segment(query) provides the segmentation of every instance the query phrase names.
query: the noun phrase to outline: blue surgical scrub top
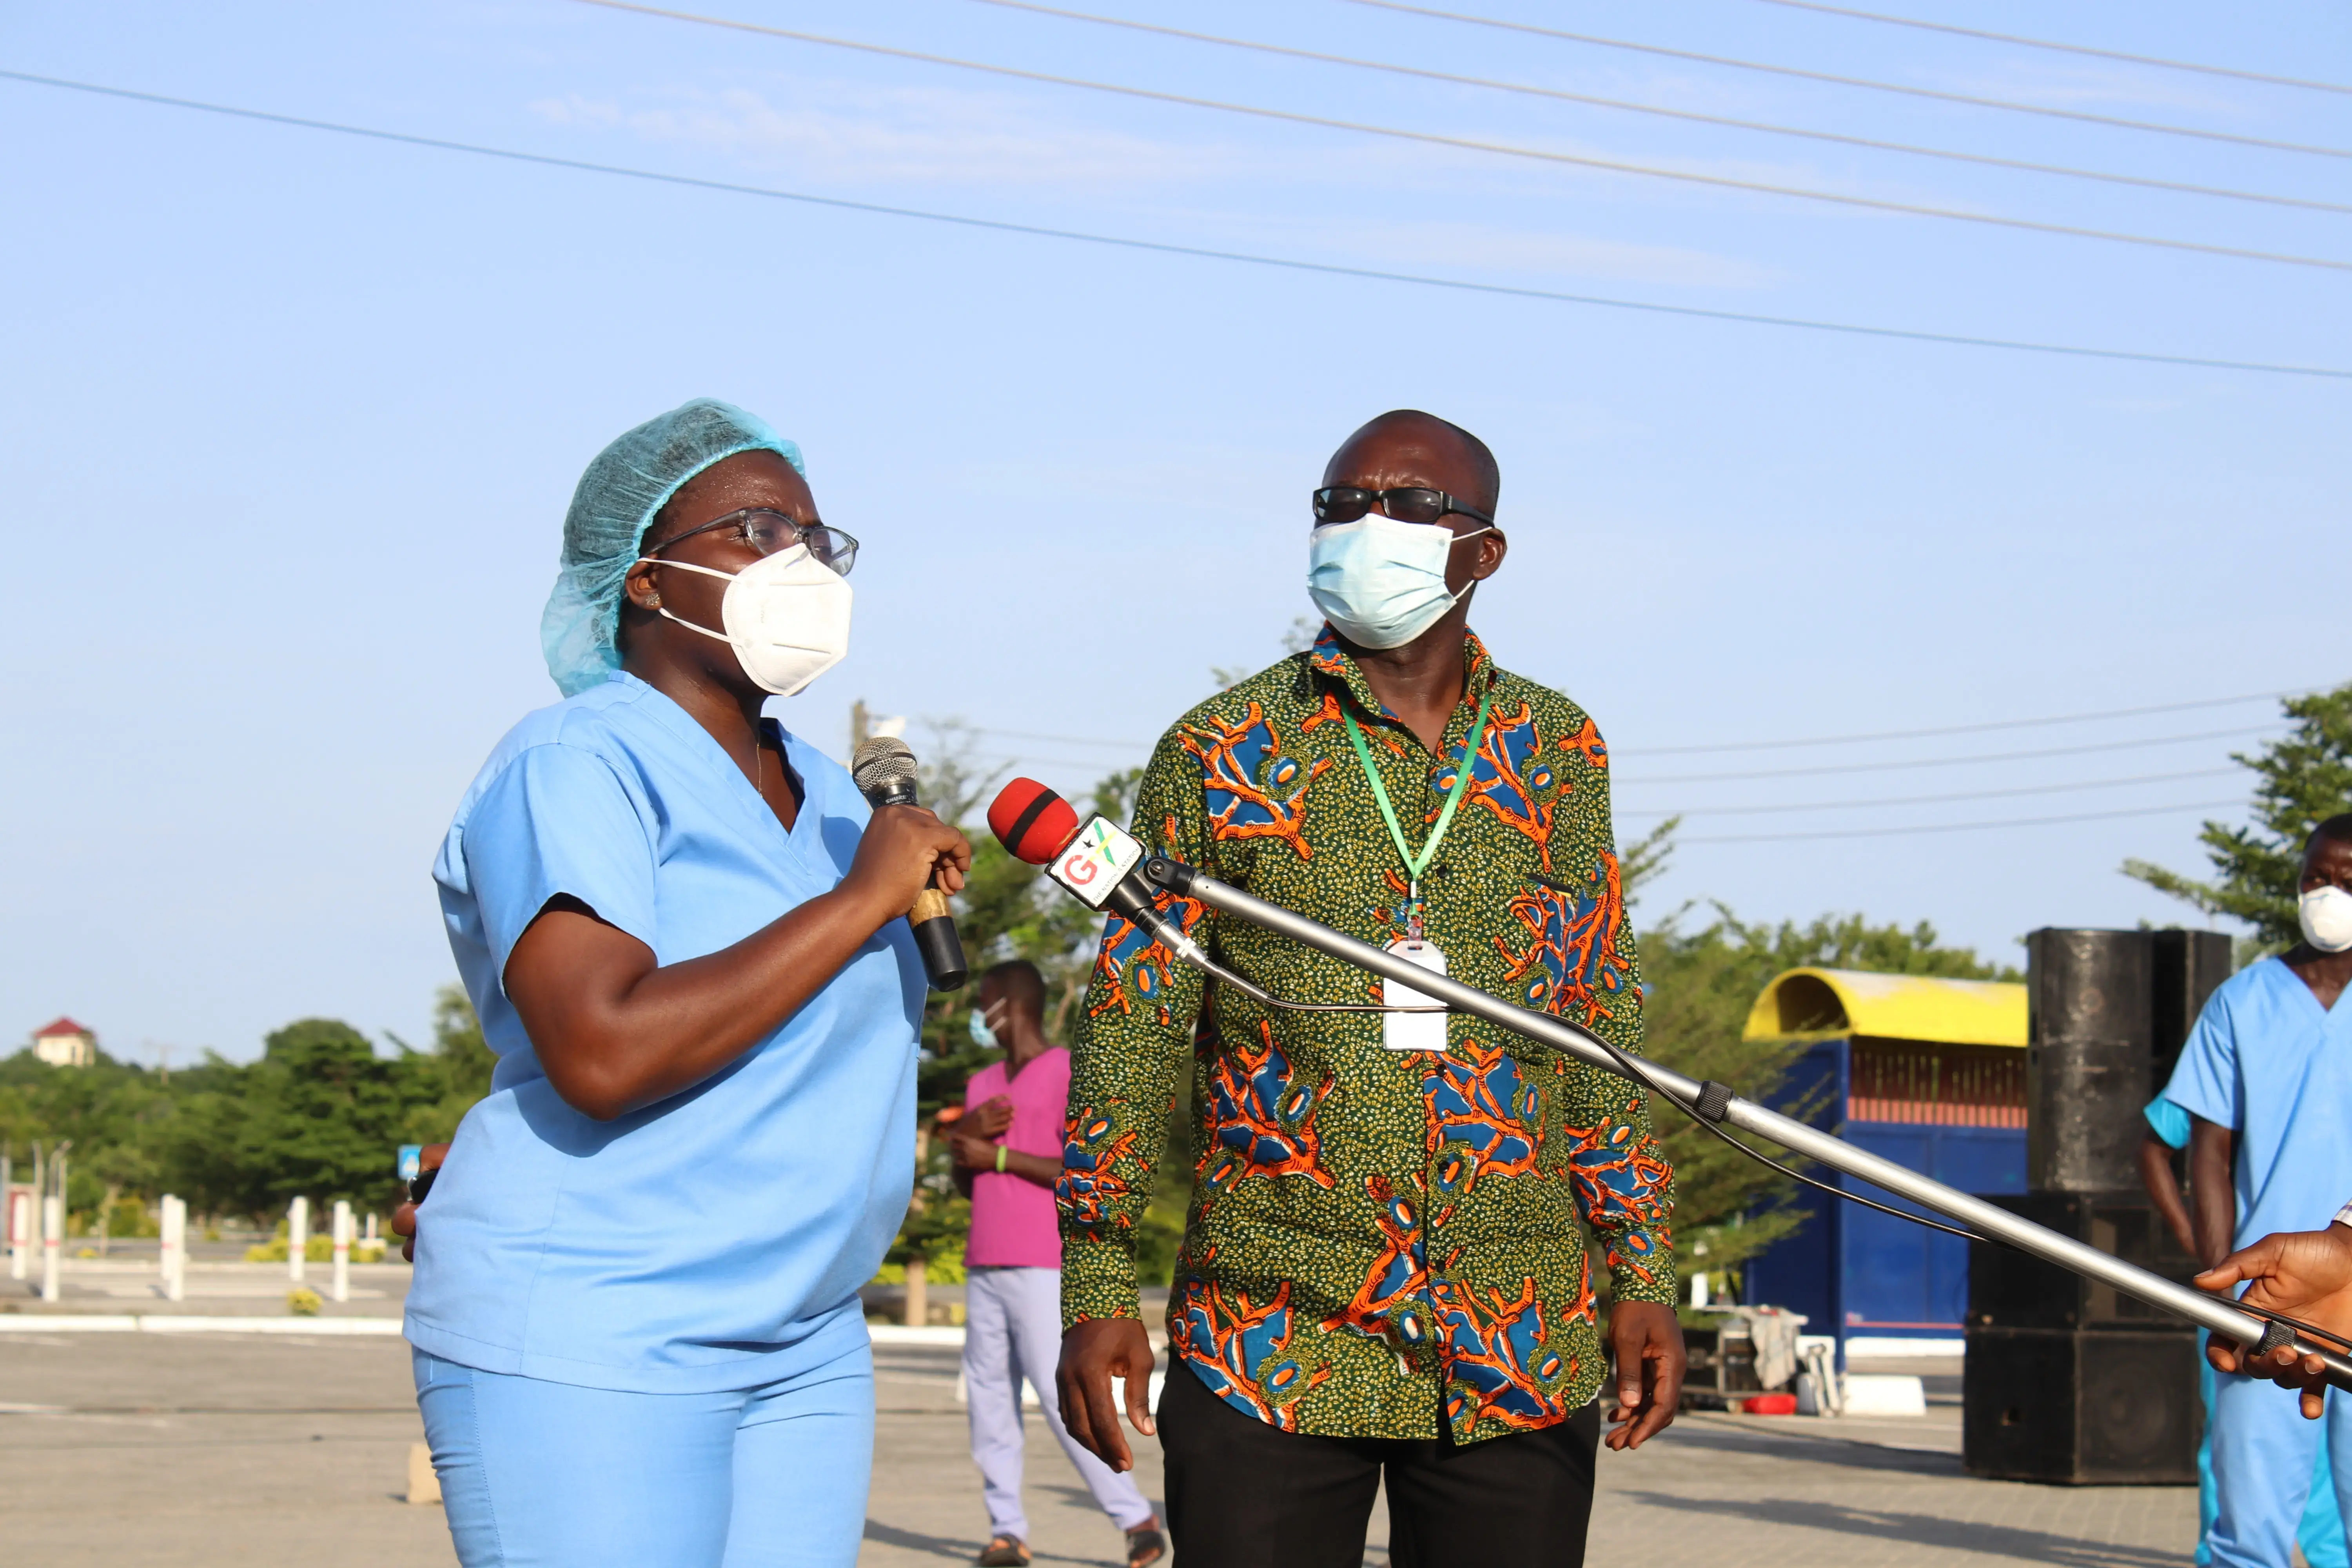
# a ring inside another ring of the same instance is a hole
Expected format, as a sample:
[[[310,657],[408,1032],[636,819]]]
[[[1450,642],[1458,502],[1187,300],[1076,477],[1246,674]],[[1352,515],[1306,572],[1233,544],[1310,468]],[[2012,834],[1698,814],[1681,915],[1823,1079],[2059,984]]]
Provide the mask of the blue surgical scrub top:
[[[2233,1247],[2242,1247],[2266,1233],[2324,1229],[2352,1188],[2352,1005],[2324,1011],[2305,983],[2274,956],[2248,966],[2217,989],[2200,1014],[2162,1096],[2195,1115],[2236,1132],[2236,1227]]]
[[[669,965],[727,947],[840,882],[870,813],[845,770],[789,732],[781,737],[804,796],[789,833],[711,736],[669,699],[625,672],[527,718],[502,740],[461,802],[434,870],[452,949],[498,1064],[490,1095],[467,1112],[420,1218],[415,1279],[407,1300],[405,1337],[424,1351],[481,1370],[620,1391],[702,1393],[755,1387],[835,1357],[865,1342],[856,1289],[872,1278],[904,1216],[911,1184],[918,1027],[927,984],[905,921],[890,921],[806,1005],[726,1068],[690,1090],[604,1123],[571,1109],[551,1088],[501,982],[514,942],[553,895],[571,894]]]

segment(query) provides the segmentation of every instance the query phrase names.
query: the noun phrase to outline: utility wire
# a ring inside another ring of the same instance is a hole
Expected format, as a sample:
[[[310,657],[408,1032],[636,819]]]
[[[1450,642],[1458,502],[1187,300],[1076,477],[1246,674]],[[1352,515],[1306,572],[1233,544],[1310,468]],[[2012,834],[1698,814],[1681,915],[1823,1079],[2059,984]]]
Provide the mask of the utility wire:
[[[2229,360],[1970,336],[1614,299],[1090,233],[801,193],[334,122],[0,68],[0,79],[237,119],[537,165],[971,228],[1167,255],[1226,261],[1317,275],[1407,284],[1476,294],[1894,340],[2116,361],[2352,381],[2352,369]]]
[[[1704,818],[1710,816],[1807,813],[1822,811],[1871,809],[1890,806],[1951,803],[2098,790],[2221,776],[2236,773],[2236,768],[2207,768],[2121,778],[1952,793],[1831,802],[1685,808],[1674,810],[1645,810],[1618,813],[1619,816]]]
[[[2350,273],[2352,260],[2267,251],[2054,223],[1753,181],[1270,108],[1039,71],[620,0],[572,0],[576,4],[992,75],[1146,100],[1465,151],[1897,214]]]
[[[1768,4],[1843,17],[2035,48],[2262,83],[2342,94],[2352,94],[2352,86],[2129,53],[1853,9],[1807,0],[1762,0]]]
[[[1769,750],[1914,739],[2095,721],[2273,700],[2333,688],[2301,688],[2230,697],[2032,718],[1834,736],[1718,744],[1643,748],[1645,756]]]
[[[1029,0],[974,0],[978,4],[1239,49],[1582,105],[1885,152],[2158,190],[2352,215],[2352,205],[2076,168],[1739,119],[1582,94],[1528,84],[1459,74],[1228,37],[1035,4]]]
[[[1908,836],[2024,827],[2173,814],[2216,809],[2245,804],[2238,799],[2046,816],[1925,825],[1906,827],[1849,829],[1755,835],[1699,837],[1677,841],[1685,844],[1766,843]]]
[[[977,734],[989,735],[1009,740],[1101,747],[1126,751],[1148,749],[1155,742],[1107,740],[1100,737],[1077,737],[1013,731],[973,726],[971,731]]]
[[[1961,104],[2158,133],[2336,158],[2352,158],[2352,149],[2283,142],[2214,131],[2121,118],[2004,100],[1998,100],[1628,41],[1390,0],[1348,0],[1354,5],[1673,58]]]
[[[1646,788],[1661,784],[1727,783],[1967,766],[2135,750],[2273,732],[2279,725],[2273,723],[2192,733],[2039,749],[1898,761],[1831,764],[1698,774],[1621,777],[1621,784]],[[974,727],[971,733],[1100,748],[1130,756],[1151,750],[1150,742],[1084,740],[1076,737],[1022,736]],[[1005,751],[993,753],[1013,761],[1078,767],[1111,765],[1105,760],[1045,756]],[[1667,816],[1675,813],[1656,812],[1633,815]],[[1704,815],[1708,808],[1694,808],[1694,813]]]
[[[2266,703],[2284,696],[2303,696],[2303,688],[2281,691],[2250,691],[2244,696],[2213,696],[2189,703],[2156,703],[2146,708],[2106,708],[2096,712],[2061,712],[2034,720],[1993,720],[1983,724],[1941,724],[1934,729],[1886,729],[1860,736],[1814,736],[1807,741],[1735,741],[1727,745],[1643,745],[1643,757],[1682,757],[1697,752],[1766,752],[1805,745],[1852,745],[1859,741],[1919,741],[1935,736],[1979,736],[1991,729],[2042,729],[2052,724],[2091,724],[2101,720],[2135,720],[2153,712],[2180,712],[2196,708],[2237,708],[2238,703]],[[1045,741],[1053,745],[1106,745],[1124,751],[1153,744],[1149,741],[1108,741],[1102,736],[1044,736],[1019,729],[990,729],[984,724],[968,724],[976,736],[999,736],[1006,741]],[[2173,741],[2214,741],[2221,736],[2249,736],[2254,729],[2222,729],[2198,736],[2168,736]],[[2132,741],[2126,745],[2160,745],[2165,741]],[[1755,773],[1734,773],[1734,778],[1755,778]],[[2050,752],[2032,752],[2038,758]]]
[[[1703,784],[1811,776],[1824,776],[1980,764],[2130,750],[2270,732],[2277,728],[2276,723],[2191,734],[2093,743],[2052,748],[1901,761],[1829,764],[1792,768],[1756,770],[1735,773],[1645,777],[1637,774],[1628,782],[1642,787],[1664,784]]]

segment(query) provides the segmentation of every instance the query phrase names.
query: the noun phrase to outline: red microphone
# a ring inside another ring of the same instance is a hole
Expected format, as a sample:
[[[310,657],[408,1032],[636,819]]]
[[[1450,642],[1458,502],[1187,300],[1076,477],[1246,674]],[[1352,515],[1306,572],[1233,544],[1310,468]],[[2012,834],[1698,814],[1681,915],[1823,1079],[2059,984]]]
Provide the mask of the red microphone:
[[[1115,913],[1142,929],[1177,958],[1213,971],[1216,967],[1202,948],[1155,907],[1156,889],[1139,871],[1148,853],[1140,842],[1098,814],[1083,824],[1073,808],[1049,787],[1028,778],[1015,778],[1002,790],[986,813],[991,830],[1015,858],[1045,868],[1047,877],[1091,909]]]
[[[991,830],[1015,858],[1035,866],[1046,866],[1076,837],[1081,826],[1074,809],[1053,790],[1040,783],[1022,776],[1006,784],[988,810],[987,818]]]

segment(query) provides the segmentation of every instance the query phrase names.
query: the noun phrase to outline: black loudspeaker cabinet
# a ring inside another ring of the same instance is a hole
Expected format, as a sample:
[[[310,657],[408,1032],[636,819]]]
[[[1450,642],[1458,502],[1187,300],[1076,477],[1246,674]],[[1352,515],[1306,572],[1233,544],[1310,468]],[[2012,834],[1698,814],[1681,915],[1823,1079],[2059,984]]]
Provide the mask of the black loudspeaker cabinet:
[[[2077,1331],[1979,1327],[1972,1321],[1968,1328],[1963,1385],[1965,1470],[1979,1477],[2067,1484],[2195,1484],[2203,1414],[2198,1393],[2197,1337],[2190,1328]]]
[[[2105,1285],[2005,1246],[1970,1243],[1967,1327],[1971,1332],[1979,1328],[2073,1330],[2178,1324],[2179,1319]],[[1987,1196],[1984,1201],[2147,1270],[2185,1285],[2197,1271],[2197,1264],[2186,1255],[2140,1191],[2105,1194],[2044,1193]]]
[[[2138,1183],[2137,1157],[2145,1129],[2140,1113],[2151,1096],[2154,942],[2148,931],[2043,928],[2027,935],[2030,1018],[2027,1070],[2029,1189],[2038,1192],[2099,1192],[2131,1188]]]
[[[2152,931],[2152,1092],[2160,1091],[2168,1083],[2187,1037],[2210,994],[2231,973],[2232,944],[2228,934],[2212,931],[2170,929]]]

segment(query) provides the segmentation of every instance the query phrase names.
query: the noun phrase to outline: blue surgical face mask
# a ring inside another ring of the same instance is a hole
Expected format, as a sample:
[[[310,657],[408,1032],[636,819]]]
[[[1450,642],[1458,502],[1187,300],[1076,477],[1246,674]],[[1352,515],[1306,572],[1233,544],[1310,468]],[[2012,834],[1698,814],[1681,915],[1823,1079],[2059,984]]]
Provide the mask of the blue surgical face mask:
[[[999,1042],[982,1010],[976,1007],[969,1014],[969,1030],[971,1040],[982,1048],[992,1050],[1000,1048]]]
[[[1459,597],[1447,589],[1445,576],[1451,549],[1457,541],[1495,531],[1490,527],[1458,535],[1438,523],[1404,523],[1376,513],[1354,521],[1319,526],[1311,533],[1308,591],[1316,606],[1342,636],[1362,647],[1384,649],[1402,646],[1430,628],[1452,608]]]

